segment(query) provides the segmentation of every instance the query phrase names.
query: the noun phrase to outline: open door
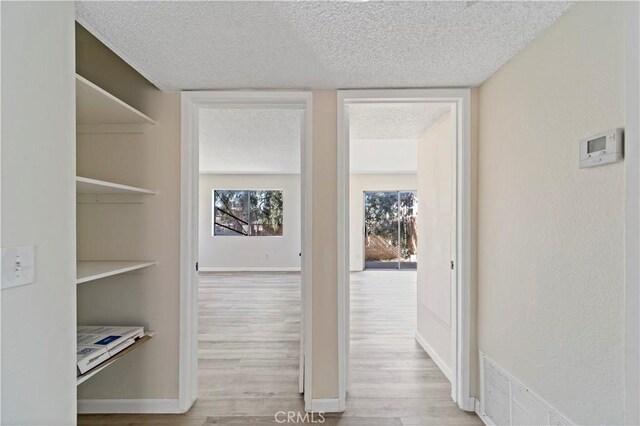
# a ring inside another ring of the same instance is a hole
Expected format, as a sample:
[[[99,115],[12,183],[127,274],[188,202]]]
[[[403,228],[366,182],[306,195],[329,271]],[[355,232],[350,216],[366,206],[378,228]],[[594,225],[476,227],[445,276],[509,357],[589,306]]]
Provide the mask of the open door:
[[[427,344],[426,350],[452,384],[452,396],[455,400],[456,336],[456,235],[456,164],[455,160],[456,146],[455,116],[450,112],[421,138],[418,148],[418,190],[421,196],[421,209],[419,219],[420,236],[419,241],[417,289],[418,305],[417,335]]]

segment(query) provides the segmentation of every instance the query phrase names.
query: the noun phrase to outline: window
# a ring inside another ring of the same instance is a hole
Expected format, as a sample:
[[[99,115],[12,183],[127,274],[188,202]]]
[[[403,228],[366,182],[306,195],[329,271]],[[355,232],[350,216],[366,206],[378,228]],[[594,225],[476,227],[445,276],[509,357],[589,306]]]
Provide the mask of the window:
[[[279,190],[214,190],[213,205],[213,236],[283,236],[283,192]]]
[[[413,191],[388,191],[370,192],[364,191],[364,212],[365,268],[417,269],[417,224],[418,204],[417,193]]]

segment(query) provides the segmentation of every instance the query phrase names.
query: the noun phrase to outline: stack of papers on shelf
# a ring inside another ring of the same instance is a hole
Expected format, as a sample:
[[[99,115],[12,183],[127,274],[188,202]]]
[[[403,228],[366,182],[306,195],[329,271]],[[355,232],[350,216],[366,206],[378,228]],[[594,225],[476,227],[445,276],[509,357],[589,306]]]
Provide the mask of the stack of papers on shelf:
[[[85,345],[77,345],[77,365],[79,373],[83,374],[111,357],[105,347]]]
[[[82,374],[135,343],[137,339],[144,336],[144,330],[142,326],[130,327],[94,326],[78,326],[77,335],[77,363],[80,374]]]

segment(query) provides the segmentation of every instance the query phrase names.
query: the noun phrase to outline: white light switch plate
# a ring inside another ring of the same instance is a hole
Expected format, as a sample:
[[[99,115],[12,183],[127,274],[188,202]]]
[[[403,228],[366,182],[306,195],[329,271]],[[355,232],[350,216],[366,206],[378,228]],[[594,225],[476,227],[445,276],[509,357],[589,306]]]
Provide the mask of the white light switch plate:
[[[1,288],[4,289],[33,283],[35,272],[35,246],[2,247],[2,277]]]

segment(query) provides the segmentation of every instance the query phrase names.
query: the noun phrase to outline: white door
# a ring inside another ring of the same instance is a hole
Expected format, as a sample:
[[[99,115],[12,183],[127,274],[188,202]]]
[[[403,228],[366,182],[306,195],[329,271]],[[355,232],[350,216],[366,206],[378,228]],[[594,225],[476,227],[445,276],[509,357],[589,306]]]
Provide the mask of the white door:
[[[455,259],[455,160],[456,135],[455,130],[455,113],[451,115],[429,130],[425,136],[420,140],[418,152],[418,194],[420,201],[420,212],[418,216],[418,320],[417,329],[420,336],[435,353],[430,355],[454,384],[455,354],[455,304],[455,271],[453,263]]]

